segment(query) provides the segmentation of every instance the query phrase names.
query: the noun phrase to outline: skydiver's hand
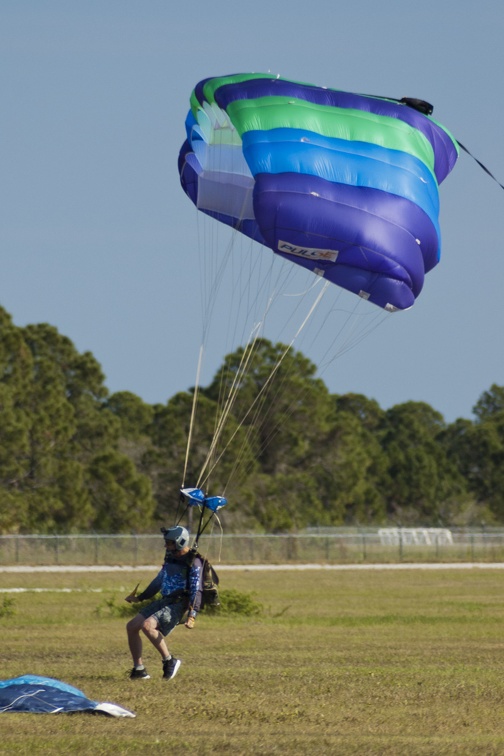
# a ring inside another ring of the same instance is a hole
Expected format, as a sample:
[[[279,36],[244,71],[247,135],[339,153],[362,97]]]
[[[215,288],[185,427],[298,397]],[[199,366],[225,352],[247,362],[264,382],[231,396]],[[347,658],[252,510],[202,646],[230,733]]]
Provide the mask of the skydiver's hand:
[[[125,600],[129,603],[135,603],[139,601],[138,597],[137,596],[137,590],[139,586],[139,582],[131,593],[126,597],[125,596]]]
[[[193,629],[195,624],[195,617],[189,616],[186,621],[185,623],[185,627],[188,629]]]

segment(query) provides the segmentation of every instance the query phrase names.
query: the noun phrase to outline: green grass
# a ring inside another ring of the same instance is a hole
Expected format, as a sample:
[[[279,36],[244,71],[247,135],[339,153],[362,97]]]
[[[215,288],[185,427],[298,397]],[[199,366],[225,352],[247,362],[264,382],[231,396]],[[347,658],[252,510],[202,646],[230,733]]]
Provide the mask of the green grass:
[[[80,688],[92,699],[116,703],[137,713],[134,720],[85,715],[35,715],[6,713],[0,714],[0,754],[137,754],[142,751],[212,754],[397,754],[504,754],[504,611],[501,571],[480,569],[459,571],[225,572],[220,576],[223,589],[255,594],[265,608],[259,616],[199,617],[193,632],[181,627],[169,638],[169,648],[184,661],[175,680],[162,682],[160,662],[153,648],[146,643],[144,655],[152,680],[130,682],[128,676],[130,665],[123,618],[116,615],[122,599],[140,579],[143,588],[152,574],[1,574],[0,587],[81,589],[70,593],[55,592],[3,594],[13,599],[0,619],[2,679],[28,673],[53,676]]]

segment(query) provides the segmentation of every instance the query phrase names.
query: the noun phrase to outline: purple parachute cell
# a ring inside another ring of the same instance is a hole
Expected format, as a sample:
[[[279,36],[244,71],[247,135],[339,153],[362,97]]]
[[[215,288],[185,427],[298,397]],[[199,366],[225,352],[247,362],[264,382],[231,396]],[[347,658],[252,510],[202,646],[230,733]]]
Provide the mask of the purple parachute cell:
[[[291,81],[267,74],[239,74],[201,80],[191,96],[191,109],[186,121],[187,138],[179,154],[179,170],[182,188],[200,211],[236,229],[285,258],[391,312],[411,307],[422,290],[425,274],[439,262],[441,243],[439,220],[439,185],[453,168],[458,156],[458,145],[449,132],[429,115],[429,109],[420,112],[412,99],[397,100],[350,93]]]

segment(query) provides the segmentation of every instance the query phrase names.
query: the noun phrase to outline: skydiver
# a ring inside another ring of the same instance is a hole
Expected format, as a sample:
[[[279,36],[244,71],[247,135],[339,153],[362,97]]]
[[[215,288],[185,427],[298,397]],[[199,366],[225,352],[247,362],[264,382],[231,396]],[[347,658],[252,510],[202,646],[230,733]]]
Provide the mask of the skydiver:
[[[143,607],[126,625],[129,647],[134,665],[129,679],[151,679],[142,661],[142,640],[140,633],[141,630],[161,655],[163,667],[163,679],[172,679],[178,672],[181,662],[170,654],[164,638],[170,634],[180,622],[188,609],[185,627],[191,630],[194,626],[196,616],[201,606],[203,567],[201,558],[193,553],[189,547],[189,532],[183,527],[178,525],[168,529],[161,528],[165,544],[165,560],[159,573],[144,591],[137,595],[135,589],[125,600],[133,604],[152,597],[160,592],[163,597]]]

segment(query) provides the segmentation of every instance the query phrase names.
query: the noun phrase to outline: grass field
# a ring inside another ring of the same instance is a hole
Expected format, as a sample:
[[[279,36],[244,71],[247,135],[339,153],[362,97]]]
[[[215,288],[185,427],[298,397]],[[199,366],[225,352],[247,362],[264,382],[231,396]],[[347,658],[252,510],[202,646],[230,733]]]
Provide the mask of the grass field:
[[[136,754],[150,751],[201,754],[405,754],[504,754],[504,710],[503,573],[499,570],[470,570],[255,572],[227,571],[220,576],[224,588],[254,594],[265,608],[259,616],[199,617],[193,632],[180,626],[170,638],[169,649],[184,661],[177,677],[167,683],[161,679],[161,667],[154,649],[147,643],[144,656],[152,680],[131,682],[124,621],[115,608],[139,579],[144,587],[152,574],[0,574],[0,588],[51,589],[43,592],[0,593],[1,679],[30,673],[55,677],[81,689],[91,699],[114,702],[136,713],[136,719],[115,719],[87,714],[59,715],[0,714],[0,754]]]

